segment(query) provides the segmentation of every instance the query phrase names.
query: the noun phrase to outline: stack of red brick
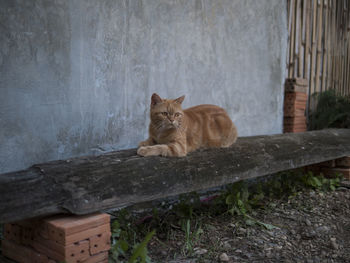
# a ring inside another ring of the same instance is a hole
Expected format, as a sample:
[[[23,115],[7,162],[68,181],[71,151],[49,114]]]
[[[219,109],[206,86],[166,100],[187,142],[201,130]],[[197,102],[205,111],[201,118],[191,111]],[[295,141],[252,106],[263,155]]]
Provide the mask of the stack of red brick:
[[[325,162],[314,165],[307,167],[307,170],[311,170],[314,174],[318,174],[322,173],[324,176],[328,177],[332,177],[337,174],[342,174],[345,180],[350,180],[350,156],[348,156],[342,158]]]
[[[75,263],[108,263],[108,252],[110,248],[110,215],[99,213],[85,216],[57,216],[39,220],[29,220],[13,223],[4,224],[4,235],[5,239],[2,242],[2,252],[4,256],[21,263],[54,263],[58,262]]]
[[[291,79],[287,79],[285,85],[284,113],[284,133],[293,132],[302,132],[307,131],[305,112],[307,103],[307,89],[308,83],[306,79],[295,78]]]

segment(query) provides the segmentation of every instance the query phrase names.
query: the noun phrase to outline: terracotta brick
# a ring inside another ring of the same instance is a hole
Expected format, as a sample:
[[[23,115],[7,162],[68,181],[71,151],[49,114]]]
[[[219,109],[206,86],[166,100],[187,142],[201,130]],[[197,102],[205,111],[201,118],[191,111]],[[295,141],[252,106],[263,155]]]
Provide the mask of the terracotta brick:
[[[2,243],[2,254],[7,257],[18,262],[25,263],[32,263],[31,260],[31,253],[30,249],[15,243],[9,240],[3,240]]]
[[[306,107],[307,103],[307,100],[300,100],[288,98],[285,98],[284,102],[284,106],[292,106],[296,105]]]
[[[298,92],[286,92],[284,97],[286,101],[287,100],[295,101],[299,101],[302,102],[300,101],[306,102],[308,98],[307,94],[306,93]]]
[[[284,131],[285,133],[290,132],[306,132],[307,131],[304,127],[303,129],[301,128],[284,128]]]
[[[284,132],[306,132],[307,130],[307,129],[306,125],[302,126],[294,125],[289,125],[291,126],[284,125],[283,129],[284,127]]]
[[[48,263],[49,261],[48,257],[45,255],[30,248],[26,246],[20,245],[8,240],[3,240],[2,243],[2,251],[3,255],[18,262],[23,263]]]
[[[284,133],[299,133],[306,132],[306,130],[284,130]]]
[[[99,263],[101,262],[108,261],[108,252],[106,251],[107,252],[102,252],[93,256],[92,256],[86,260],[79,263]]]
[[[109,251],[111,247],[111,242],[110,237],[111,239],[111,233],[109,232],[105,232],[100,234],[89,238],[90,248],[90,254],[93,255],[97,254],[103,251]]]
[[[307,131],[307,129],[306,125],[302,126],[296,125],[284,125],[284,129],[285,133],[287,131],[292,131],[290,132],[297,131]]]
[[[336,160],[336,164],[337,166],[346,167],[350,167],[350,156],[346,156],[348,157],[344,157]]]
[[[12,235],[13,235],[10,239],[17,242],[18,244],[29,245],[33,239],[35,235],[39,235],[43,230],[43,223],[38,220],[24,220],[22,221],[18,221],[14,223],[10,224],[13,226],[12,231],[13,231]]]
[[[317,164],[322,167],[327,167],[332,168],[336,167],[336,160],[331,160],[329,161],[324,162]]]
[[[22,227],[22,233],[21,240],[21,244],[28,246],[30,246],[34,238],[34,234],[35,230],[34,228],[26,227]]]
[[[305,131],[307,130],[307,126],[305,125],[284,125],[284,130],[301,130]]]
[[[327,177],[332,177],[336,175],[337,174],[341,174],[345,177],[343,178],[350,180],[350,168],[346,167],[335,167],[333,168],[321,168],[321,172]]]
[[[318,165],[311,165],[304,167],[304,171],[306,172],[310,172],[309,171],[313,173],[313,175],[319,175],[321,171],[321,167]]]
[[[306,127],[306,121],[305,117],[286,117],[285,116],[283,125],[286,126],[297,126]]]
[[[36,241],[33,241],[32,246],[35,250],[39,252],[48,256],[48,258],[59,261],[64,261],[65,259],[63,255],[55,251],[48,248],[44,245],[43,244]]]
[[[298,92],[307,93],[307,87],[305,86],[301,86],[299,85],[286,83],[285,88],[285,92]]]
[[[22,229],[21,227],[17,225],[12,223],[9,223],[4,225],[4,237],[7,241],[8,240],[12,241],[18,244],[21,244],[22,240]]]
[[[286,133],[287,133],[293,132],[291,133],[295,132],[293,133],[301,132],[305,132],[308,130],[304,129],[284,129],[285,134]]]
[[[49,263],[49,257],[48,259],[47,255],[41,253],[34,250],[31,251],[33,251],[32,256],[33,261],[31,262],[36,263]]]
[[[300,117],[284,117],[284,124],[287,125],[295,125],[299,124],[302,125],[306,125],[306,117],[302,116]]]
[[[41,251],[41,253],[44,253],[55,262],[76,263],[84,262],[91,257],[89,252],[89,248],[87,248],[87,249],[83,251],[85,252],[77,251],[76,250],[77,254],[73,253],[69,255],[65,256],[53,250],[48,248],[44,245],[38,242],[34,241],[33,245],[35,249]]]
[[[307,131],[307,128],[306,127],[302,127],[288,126],[284,126],[284,131]]]
[[[306,130],[284,130],[284,133],[299,133],[306,132]]]
[[[288,102],[287,103],[291,102],[295,103],[294,102],[306,103],[308,98],[307,94],[299,92],[286,92],[284,95],[284,102]]]
[[[305,116],[305,110],[295,109],[285,109],[284,112],[284,117],[296,117]]]
[[[100,213],[96,213],[91,215],[77,216],[67,216],[58,218],[50,219],[45,220],[48,227],[49,234],[49,238],[55,240],[63,240],[63,237],[77,233],[103,225],[110,223],[110,216],[107,214]],[[72,242],[79,241],[80,240],[76,240]]]
[[[285,103],[284,106],[283,110],[286,111],[302,110],[305,111],[306,109],[306,104],[304,103],[300,104],[299,102],[298,104],[294,103],[289,104]]]
[[[284,123],[284,128],[299,128],[306,129],[307,127],[306,123],[301,123],[295,124],[291,123],[293,124]]]
[[[79,241],[84,240],[96,235],[106,232],[110,232],[110,224],[106,224],[96,227],[87,229],[81,232],[76,233],[69,235],[62,235],[61,233],[53,232],[50,231],[50,239],[62,245],[67,245],[72,244]]]
[[[309,81],[307,80],[309,79],[299,78],[287,78],[285,83],[291,85],[306,86],[308,86]]]
[[[308,130],[305,128],[284,128],[284,132],[305,132]]]
[[[38,219],[28,219],[26,220],[16,221],[15,224],[21,226],[21,227],[34,228],[41,227],[42,223],[42,221]]]
[[[284,107],[294,107],[298,108],[303,107],[301,108],[306,108],[306,101],[289,100],[285,100],[284,103]]]
[[[33,243],[33,247],[37,250],[48,255],[51,258],[57,260],[65,260],[69,259],[71,263],[72,262],[80,261],[84,260],[90,256],[89,249],[89,241],[87,240],[80,241],[66,246],[62,245],[51,240],[47,240],[42,238],[36,237]]]
[[[14,223],[22,228],[22,229],[24,233],[22,234],[32,235],[30,236],[35,236],[39,235],[45,238],[48,238],[47,226],[44,220],[42,219],[31,219],[29,220],[18,221]],[[23,238],[25,239],[29,238],[27,237],[29,236],[25,237]]]

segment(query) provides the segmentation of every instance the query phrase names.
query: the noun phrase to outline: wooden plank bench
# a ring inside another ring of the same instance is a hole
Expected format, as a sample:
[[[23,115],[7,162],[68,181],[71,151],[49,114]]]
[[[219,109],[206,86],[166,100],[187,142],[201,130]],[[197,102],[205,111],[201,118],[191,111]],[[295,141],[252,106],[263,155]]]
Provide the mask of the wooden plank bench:
[[[196,151],[183,158],[150,157],[146,158],[137,156],[135,149],[112,152],[103,155],[74,158],[68,160],[56,161],[35,165],[26,170],[8,173],[0,175],[0,223],[11,222],[41,216],[45,216],[59,213],[86,214],[107,209],[116,208],[189,192],[202,190],[235,182],[240,180],[257,177],[321,162],[331,160],[350,155],[350,129],[332,129],[328,130],[240,138],[232,147],[224,149],[210,149]]]

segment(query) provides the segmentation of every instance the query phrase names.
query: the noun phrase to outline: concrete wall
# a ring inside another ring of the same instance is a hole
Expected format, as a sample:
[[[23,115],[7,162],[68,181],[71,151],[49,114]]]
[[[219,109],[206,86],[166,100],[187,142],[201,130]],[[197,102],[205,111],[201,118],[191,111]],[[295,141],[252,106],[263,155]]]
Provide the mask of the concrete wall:
[[[226,108],[236,125],[241,136],[280,133],[282,129],[282,96],[287,38],[286,17],[286,1],[276,0],[109,0],[25,0],[1,0],[0,15],[0,173],[26,168],[35,163],[88,154],[97,154],[112,150],[134,147],[147,136],[148,114],[151,93],[156,92],[163,97],[174,98],[186,94],[185,107],[206,103],[216,104]]]

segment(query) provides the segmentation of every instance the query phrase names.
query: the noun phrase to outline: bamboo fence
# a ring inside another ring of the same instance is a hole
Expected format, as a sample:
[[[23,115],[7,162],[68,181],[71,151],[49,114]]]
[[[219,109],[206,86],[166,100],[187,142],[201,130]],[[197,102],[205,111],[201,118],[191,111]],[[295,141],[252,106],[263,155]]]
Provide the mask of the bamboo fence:
[[[312,107],[310,98],[312,94],[330,89],[334,89],[339,95],[350,96],[350,43],[349,39],[350,35],[350,0],[287,0],[288,8],[288,18],[289,40],[287,58],[287,74],[288,78],[304,78],[308,80],[309,84],[308,92],[309,96],[309,108]]]

